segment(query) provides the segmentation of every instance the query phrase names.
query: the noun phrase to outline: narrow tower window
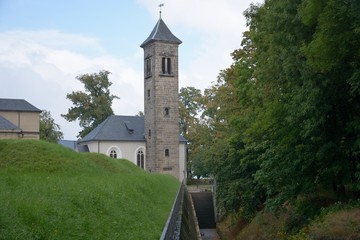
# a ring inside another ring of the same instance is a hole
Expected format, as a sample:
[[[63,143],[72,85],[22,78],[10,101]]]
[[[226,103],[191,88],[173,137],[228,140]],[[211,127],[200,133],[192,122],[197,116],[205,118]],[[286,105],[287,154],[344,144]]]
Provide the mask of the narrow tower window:
[[[165,74],[166,72],[166,58],[162,58],[162,73]]]
[[[168,157],[170,156],[169,149],[165,149],[165,156]]]
[[[147,58],[146,60],[145,58],[145,77],[150,77],[151,75],[151,58]]]
[[[162,60],[162,74],[171,74],[171,58],[167,58],[163,57]]]
[[[111,150],[110,155],[111,158],[117,158],[117,152],[115,150]]]
[[[150,90],[147,90],[147,97],[150,98]]]
[[[167,73],[170,74],[172,73],[171,64],[171,58],[167,58]]]
[[[164,116],[167,117],[169,116],[169,109],[170,108],[166,107],[164,109]]]

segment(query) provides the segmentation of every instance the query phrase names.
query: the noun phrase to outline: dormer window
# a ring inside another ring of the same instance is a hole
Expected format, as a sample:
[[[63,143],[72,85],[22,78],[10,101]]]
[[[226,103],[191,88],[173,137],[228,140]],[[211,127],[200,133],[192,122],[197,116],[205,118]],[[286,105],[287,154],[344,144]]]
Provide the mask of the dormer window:
[[[171,62],[171,58],[169,58],[163,57],[162,60],[162,74],[164,74],[171,75],[172,73]]]
[[[129,133],[129,134],[133,134],[135,129],[134,128],[133,124],[131,122],[127,121],[124,122],[124,123]]]

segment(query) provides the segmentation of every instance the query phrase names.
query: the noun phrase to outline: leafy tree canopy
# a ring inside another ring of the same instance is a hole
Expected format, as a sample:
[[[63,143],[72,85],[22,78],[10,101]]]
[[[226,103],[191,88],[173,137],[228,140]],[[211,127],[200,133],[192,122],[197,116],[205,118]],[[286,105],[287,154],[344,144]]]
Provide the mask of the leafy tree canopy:
[[[83,129],[79,133],[78,137],[83,137],[109,116],[114,113],[111,107],[113,99],[119,99],[119,97],[111,94],[109,88],[112,84],[108,77],[111,72],[103,70],[98,73],[80,75],[76,77],[80,82],[84,84],[85,92],[81,91],[78,91],[67,94],[66,98],[72,101],[73,105],[68,111],[68,113],[62,115],[66,120],[71,121],[79,120],[79,124]]]
[[[55,122],[51,115],[50,111],[44,110],[40,113],[40,139],[43,140],[56,143],[63,138],[63,134],[60,130],[60,126],[57,124]]]
[[[360,183],[360,80],[360,6],[359,1],[317,0],[269,0],[261,5],[252,5],[244,12],[250,30],[244,33],[241,48],[232,52],[233,64],[220,72],[217,83],[203,93],[201,122],[206,130],[206,137],[197,138],[191,135],[195,145],[202,146],[206,154],[199,147],[192,150],[201,152],[198,158],[205,159],[206,167],[217,180],[218,208],[223,212],[239,211],[249,218],[258,210],[266,206],[270,209],[276,209],[308,194],[321,194],[321,191],[331,192],[345,200],[351,196],[359,197]]]

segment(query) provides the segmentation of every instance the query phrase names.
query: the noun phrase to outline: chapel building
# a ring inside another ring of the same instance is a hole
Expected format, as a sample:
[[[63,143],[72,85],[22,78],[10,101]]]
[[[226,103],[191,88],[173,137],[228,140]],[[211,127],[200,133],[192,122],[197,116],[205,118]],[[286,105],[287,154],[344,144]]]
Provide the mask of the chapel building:
[[[179,133],[179,90],[178,47],[182,42],[174,35],[173,35],[160,16],[160,17],[154,28],[148,37],[140,46],[144,51],[144,117],[136,116],[126,116],[116,115],[110,116],[83,138],[78,141],[78,147],[79,151],[99,152],[114,158],[125,158],[147,171],[155,173],[163,173],[172,175],[181,181],[186,177],[186,148],[187,140]]]

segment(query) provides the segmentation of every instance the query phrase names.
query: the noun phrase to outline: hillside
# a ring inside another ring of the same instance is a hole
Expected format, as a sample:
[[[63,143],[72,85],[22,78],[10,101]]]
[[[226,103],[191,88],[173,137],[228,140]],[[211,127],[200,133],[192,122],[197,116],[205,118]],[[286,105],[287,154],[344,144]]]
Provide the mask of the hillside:
[[[0,140],[0,239],[159,239],[177,191],[179,183],[176,179],[168,175],[150,174],[140,169],[126,160],[112,159],[100,154],[86,153],[77,153],[59,145],[38,141]]]

